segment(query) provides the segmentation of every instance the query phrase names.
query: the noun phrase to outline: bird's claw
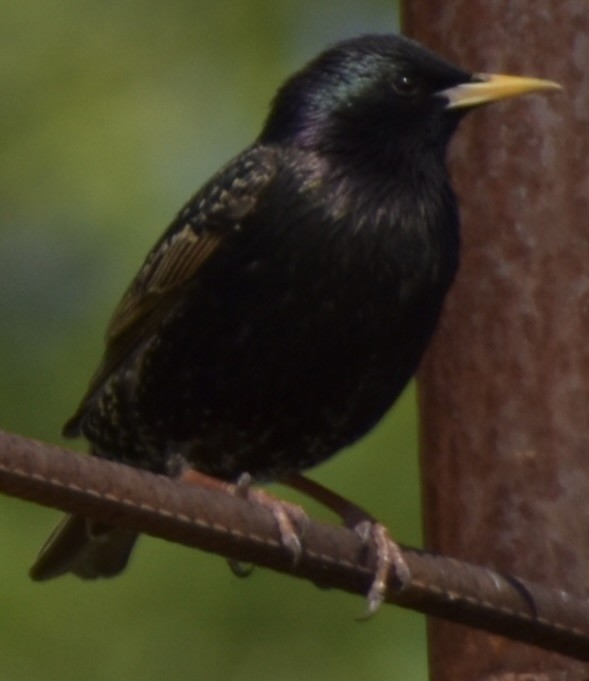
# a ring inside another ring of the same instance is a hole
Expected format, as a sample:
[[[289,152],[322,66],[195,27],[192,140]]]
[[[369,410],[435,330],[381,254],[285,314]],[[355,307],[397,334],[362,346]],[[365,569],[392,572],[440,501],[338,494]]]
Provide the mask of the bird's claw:
[[[386,597],[391,569],[394,570],[395,578],[398,584],[396,591],[402,591],[408,586],[411,580],[411,573],[401,549],[397,543],[393,541],[387,529],[383,524],[368,520],[361,522],[354,528],[365,544],[372,542],[375,550],[376,560],[376,568],[374,577],[367,596],[368,607],[366,613],[357,619],[364,622],[377,612]]]
[[[245,578],[250,576],[254,569],[254,567],[252,564],[244,563],[240,561],[233,559],[227,559],[227,563],[230,569],[234,575],[240,578]]]
[[[302,545],[301,538],[307,527],[309,519],[302,507],[278,499],[263,490],[251,488],[252,480],[250,474],[242,474],[236,485],[236,494],[257,503],[271,511],[279,529],[281,544],[291,555],[293,565],[297,565],[302,556]]]

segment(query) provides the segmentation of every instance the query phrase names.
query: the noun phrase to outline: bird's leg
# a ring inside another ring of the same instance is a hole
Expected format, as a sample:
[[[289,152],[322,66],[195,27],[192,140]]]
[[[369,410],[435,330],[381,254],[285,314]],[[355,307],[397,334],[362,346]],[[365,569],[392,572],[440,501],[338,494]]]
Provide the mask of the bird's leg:
[[[253,480],[249,474],[245,473],[241,475],[236,483],[227,482],[202,473],[191,468],[186,468],[178,475],[182,481],[203,486],[210,489],[220,490],[233,496],[244,498],[259,504],[271,511],[275,519],[280,533],[281,543],[290,553],[294,564],[299,561],[302,553],[301,537],[308,522],[308,517],[302,507],[278,499],[267,492],[252,487]],[[245,576],[252,570],[244,570],[243,566],[235,561],[230,561],[230,568],[239,576]]]
[[[371,540],[375,548],[377,565],[374,578],[367,596],[368,602],[367,618],[378,610],[386,595],[388,577],[391,569],[393,569],[401,589],[411,581],[411,574],[400,547],[390,536],[388,529],[362,508],[319,484],[299,474],[293,474],[280,482],[310,497],[330,509],[341,518],[345,526],[356,531],[366,544]]]

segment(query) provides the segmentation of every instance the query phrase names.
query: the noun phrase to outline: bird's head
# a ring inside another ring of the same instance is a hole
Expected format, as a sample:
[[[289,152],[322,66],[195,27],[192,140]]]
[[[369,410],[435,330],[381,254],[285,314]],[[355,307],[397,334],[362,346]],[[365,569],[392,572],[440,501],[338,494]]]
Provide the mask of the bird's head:
[[[555,83],[542,80],[470,73],[450,64],[411,40],[396,35],[367,35],[339,43],[327,50],[286,82],[277,94],[260,138],[261,142],[291,144],[325,153],[357,158],[358,154],[388,164],[426,148],[442,156],[448,141],[463,114],[474,106],[530,91],[558,87]]]

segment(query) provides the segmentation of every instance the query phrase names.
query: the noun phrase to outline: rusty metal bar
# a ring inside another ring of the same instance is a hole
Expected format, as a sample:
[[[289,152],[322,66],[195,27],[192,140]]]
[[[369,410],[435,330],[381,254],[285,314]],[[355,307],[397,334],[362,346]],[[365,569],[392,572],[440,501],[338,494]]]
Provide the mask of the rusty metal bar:
[[[216,553],[240,561],[249,561],[330,587],[365,595],[371,584],[376,562],[373,547],[364,545],[358,534],[343,528],[310,521],[304,530],[301,560],[294,566],[291,553],[282,546],[274,517],[266,507],[221,491],[173,480],[116,463],[101,460],[0,431],[0,492],[48,505]],[[398,605],[509,636],[589,661],[589,602],[580,601],[568,594],[505,577],[493,571],[405,548],[403,553],[412,576],[407,583],[400,584],[393,573],[389,577],[387,601]]]
[[[442,2],[407,0],[404,5],[404,32],[471,70],[541,75],[559,81],[566,89],[560,97],[528,98],[473,113],[457,136],[451,166],[461,202],[463,245],[461,272],[445,308],[442,324],[421,371],[422,448],[426,546],[430,549],[588,597],[589,589],[589,103],[589,3],[584,0],[449,0]],[[432,620],[429,627],[431,672],[433,681],[524,678],[530,681],[588,680],[588,665],[473,630]]]

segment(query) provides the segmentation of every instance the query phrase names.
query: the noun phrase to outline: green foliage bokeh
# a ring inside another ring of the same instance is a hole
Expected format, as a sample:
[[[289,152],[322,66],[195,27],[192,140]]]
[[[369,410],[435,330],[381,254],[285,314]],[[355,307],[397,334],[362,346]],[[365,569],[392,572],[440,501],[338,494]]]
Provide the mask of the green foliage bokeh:
[[[59,428],[75,407],[98,360],[108,315],[146,252],[183,202],[218,166],[240,150],[257,134],[272,94],[282,80],[331,41],[363,32],[396,29],[396,9],[391,0],[330,0],[321,4],[307,0],[277,0],[271,4],[242,0],[167,1],[25,0],[3,4],[0,25],[0,302],[0,428],[59,443]],[[90,584],[69,578],[41,585],[30,582],[25,571],[58,516],[54,511],[0,497],[1,585],[0,681],[99,679],[270,679],[425,678],[424,620],[419,616],[386,607],[369,623],[359,624],[353,619],[364,611],[361,600],[259,569],[247,581],[234,578],[220,558],[147,538],[142,539],[129,569],[120,579]],[[419,520],[414,397],[411,390],[369,438],[313,472],[314,477],[366,507],[390,526],[394,535],[404,543],[419,543]],[[328,519],[323,511],[304,501],[311,514]]]

